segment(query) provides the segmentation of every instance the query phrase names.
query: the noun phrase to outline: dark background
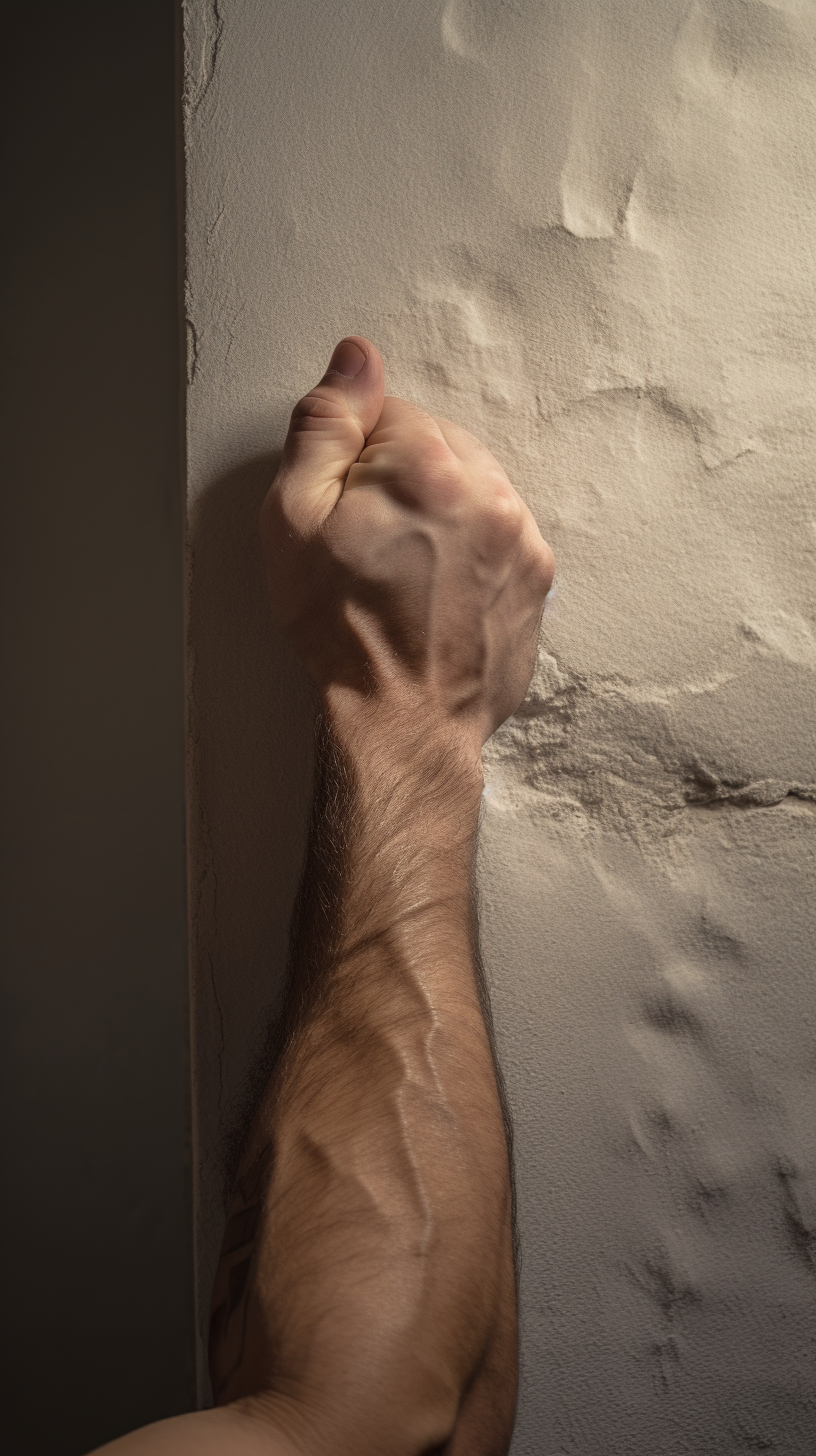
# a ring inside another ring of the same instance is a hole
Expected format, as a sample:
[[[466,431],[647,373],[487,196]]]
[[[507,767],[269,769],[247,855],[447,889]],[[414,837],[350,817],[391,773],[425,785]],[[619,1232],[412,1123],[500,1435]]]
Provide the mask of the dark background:
[[[3,985],[4,1447],[16,1454],[71,1456],[146,1421],[187,1408],[192,1404],[188,1053],[184,878],[182,431],[179,356],[177,9],[172,0],[20,4],[4,22],[2,271],[4,290],[2,609],[2,905]]]

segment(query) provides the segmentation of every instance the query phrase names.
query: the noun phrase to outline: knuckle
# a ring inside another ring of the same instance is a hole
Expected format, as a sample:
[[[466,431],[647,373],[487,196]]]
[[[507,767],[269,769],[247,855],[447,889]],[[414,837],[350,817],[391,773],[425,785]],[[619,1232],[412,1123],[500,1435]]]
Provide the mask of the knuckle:
[[[503,491],[493,493],[494,509],[502,521],[506,523],[507,527],[517,533],[522,531],[524,523],[523,504],[515,491],[510,488]]]
[[[428,436],[415,441],[412,453],[412,472],[419,494],[427,497],[429,501],[448,506],[456,505],[466,492],[466,483],[461,463],[444,441]]]
[[[507,482],[497,482],[482,507],[483,517],[487,528],[496,542],[507,548],[515,546],[523,534],[524,528],[524,511],[521,499]]]
[[[459,463],[445,441],[428,434],[418,438],[416,442],[416,463],[429,476],[437,475],[445,479],[454,477],[459,471]]]

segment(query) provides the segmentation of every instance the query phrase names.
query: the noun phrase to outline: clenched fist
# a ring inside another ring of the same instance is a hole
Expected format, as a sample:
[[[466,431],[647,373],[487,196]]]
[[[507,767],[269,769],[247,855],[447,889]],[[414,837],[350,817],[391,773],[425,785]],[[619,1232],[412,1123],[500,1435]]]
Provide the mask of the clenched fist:
[[[348,337],[337,345],[325,377],[295,406],[279,470],[261,511],[261,527],[273,613],[306,663],[328,705],[379,701],[395,709],[451,727],[477,748],[522,701],[532,674],[543,602],[553,577],[554,559],[533,518],[493,455],[469,432],[397,398],[384,397],[383,364],[377,348],[364,338]]]

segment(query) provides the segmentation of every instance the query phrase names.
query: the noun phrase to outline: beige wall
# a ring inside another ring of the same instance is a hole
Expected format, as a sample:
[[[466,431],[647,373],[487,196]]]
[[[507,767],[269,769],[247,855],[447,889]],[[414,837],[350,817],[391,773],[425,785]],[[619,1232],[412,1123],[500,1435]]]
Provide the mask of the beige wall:
[[[254,521],[293,399],[317,379],[342,332],[368,333],[386,356],[388,387],[479,432],[503,461],[557,552],[558,578],[530,700],[490,745],[480,873],[485,949],[516,1129],[523,1245],[523,1384],[515,1453],[599,1456],[815,1449],[816,1061],[814,1054],[816,507],[813,484],[813,114],[816,11],[810,0],[419,0],[328,3],[187,0],[187,79],[192,860],[200,1287],[207,1291],[220,1232],[221,1155],[284,963],[286,924],[302,852],[313,703],[305,677],[267,623]]]

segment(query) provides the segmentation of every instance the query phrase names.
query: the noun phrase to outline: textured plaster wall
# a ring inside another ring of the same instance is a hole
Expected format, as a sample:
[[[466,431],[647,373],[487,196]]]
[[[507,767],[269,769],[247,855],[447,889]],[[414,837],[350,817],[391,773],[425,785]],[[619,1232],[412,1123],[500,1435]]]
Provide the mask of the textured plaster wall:
[[[485,951],[516,1128],[522,1239],[523,1378],[515,1456],[773,1452],[804,1456],[816,1449],[816,1057],[814,1042],[816,783],[816,495],[813,482],[815,5],[805,0],[363,0],[355,4],[187,0],[187,90],[192,857],[200,1288],[206,1298],[220,1231],[223,1138],[245,1094],[248,1065],[279,985],[304,833],[313,699],[302,672],[267,623],[254,522],[294,398],[318,378],[338,335],[359,330],[378,341],[390,389],[478,431],[502,460],[557,552],[558,581],[529,702],[491,743],[480,870]]]

